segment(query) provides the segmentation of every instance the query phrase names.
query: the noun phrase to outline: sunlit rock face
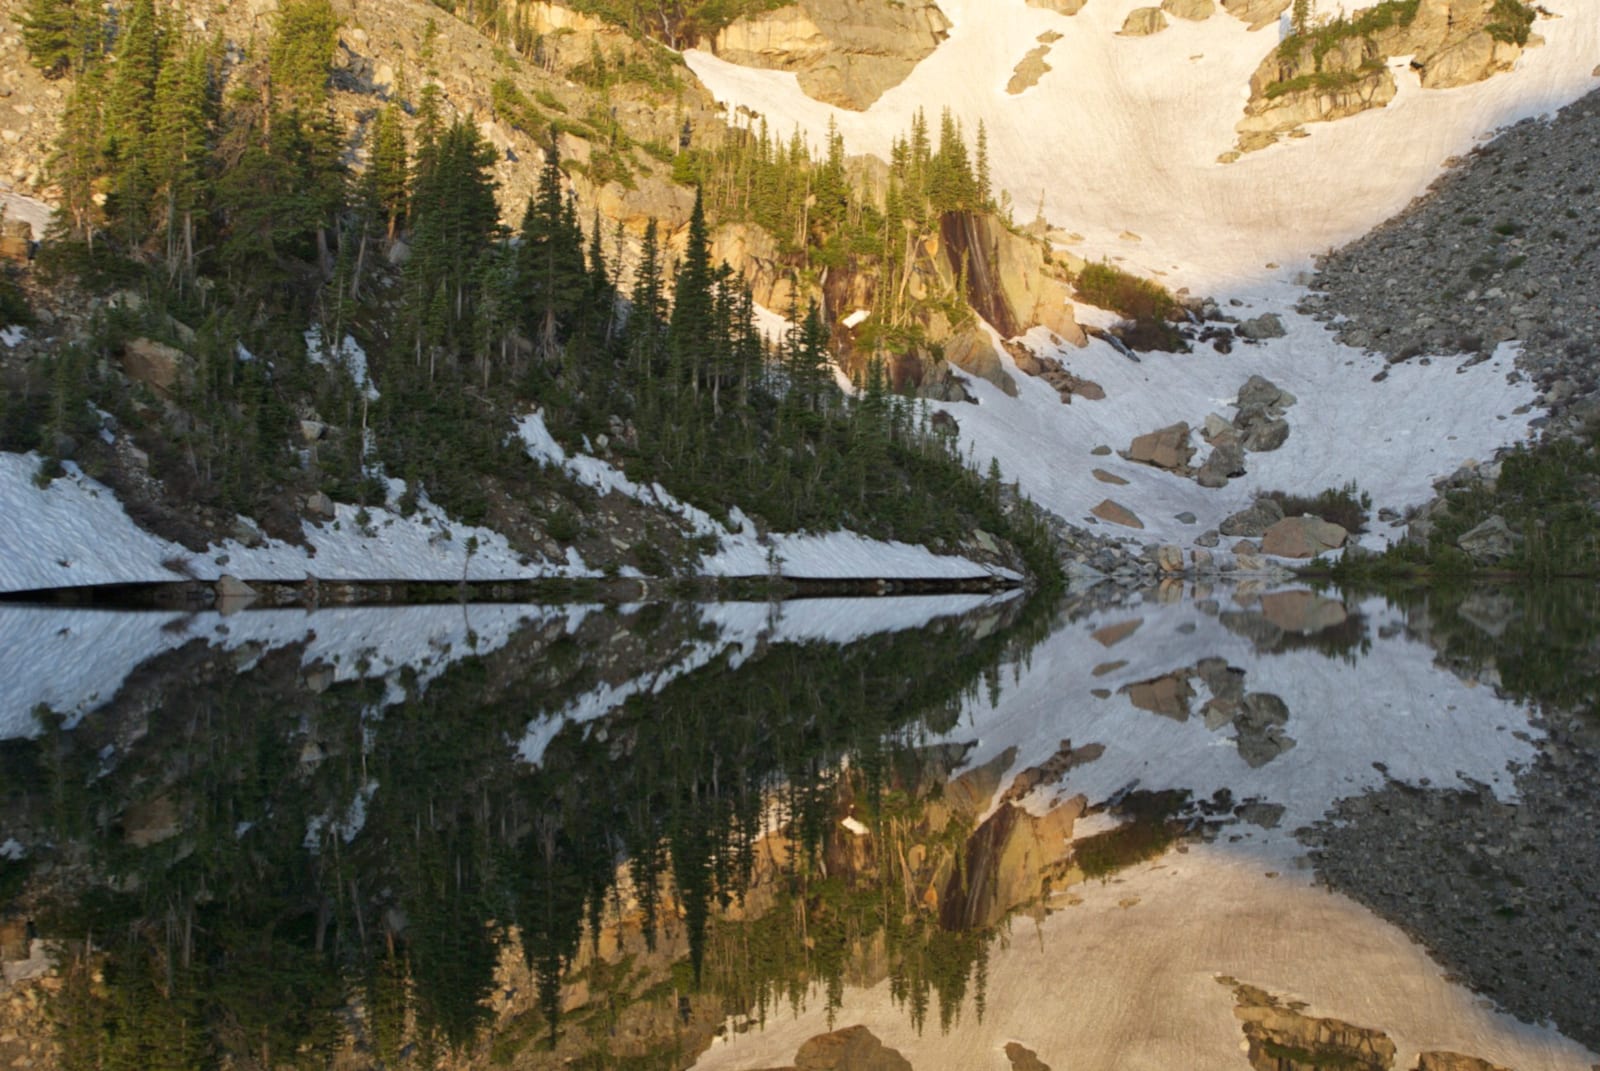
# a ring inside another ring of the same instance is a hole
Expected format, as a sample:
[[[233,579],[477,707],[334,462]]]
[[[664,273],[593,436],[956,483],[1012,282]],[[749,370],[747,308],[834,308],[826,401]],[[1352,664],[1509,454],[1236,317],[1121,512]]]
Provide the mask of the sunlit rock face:
[[[816,99],[854,110],[865,110],[887,90],[899,84],[945,38],[951,23],[933,0],[910,0],[904,3],[886,3],[869,0],[802,0],[795,4],[736,20],[718,33],[710,48],[720,57],[742,65],[796,71],[802,89]]]

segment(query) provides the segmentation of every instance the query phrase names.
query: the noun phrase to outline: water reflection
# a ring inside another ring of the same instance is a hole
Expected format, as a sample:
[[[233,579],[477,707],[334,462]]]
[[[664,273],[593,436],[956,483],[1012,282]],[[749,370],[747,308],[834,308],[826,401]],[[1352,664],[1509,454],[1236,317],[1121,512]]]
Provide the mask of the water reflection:
[[[1365,1023],[1409,1052],[1445,1042],[1516,1067],[1588,1067],[1577,1046],[1483,1008],[1370,912],[1314,888],[1296,833],[1346,801],[1406,786],[1513,800],[1549,736],[1527,705],[1593,698],[1592,636],[1551,638],[1552,628],[1594,618],[1502,592],[1397,600],[1249,590],[1172,592],[1110,606],[956,598],[615,607],[429,607],[179,616],[0,608],[0,772],[5,788],[0,865],[0,946],[8,982],[50,968],[27,926],[61,953],[55,1050],[0,1046],[64,1066],[436,1066],[685,1067],[779,1066],[808,1043],[863,1054],[889,1043],[919,1068],[1006,1066],[1237,1066],[1241,1040],[1262,1060],[1295,1041],[1293,1016]],[[862,1021],[874,1034],[830,1033]]]

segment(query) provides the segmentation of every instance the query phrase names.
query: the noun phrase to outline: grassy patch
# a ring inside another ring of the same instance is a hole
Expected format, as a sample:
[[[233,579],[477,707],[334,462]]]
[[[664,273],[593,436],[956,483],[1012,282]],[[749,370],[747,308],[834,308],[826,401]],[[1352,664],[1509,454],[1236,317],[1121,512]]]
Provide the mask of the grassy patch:
[[[1086,265],[1075,281],[1076,297],[1090,304],[1114,310],[1132,321],[1132,326],[1119,332],[1124,341],[1134,349],[1176,351],[1186,349],[1183,339],[1171,322],[1179,317],[1181,306],[1177,299],[1159,283],[1132,274],[1103,261]]]

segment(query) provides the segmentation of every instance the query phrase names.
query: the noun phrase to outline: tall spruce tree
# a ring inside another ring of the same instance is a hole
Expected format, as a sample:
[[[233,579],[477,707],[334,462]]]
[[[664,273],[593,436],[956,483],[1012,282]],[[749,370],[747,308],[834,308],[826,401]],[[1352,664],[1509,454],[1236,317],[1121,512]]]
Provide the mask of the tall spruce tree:
[[[98,5],[80,0],[29,0],[19,18],[23,41],[30,57],[46,78],[53,79],[81,70],[99,54],[101,29]]]
[[[575,207],[564,194],[558,155],[553,147],[547,151],[535,197],[528,204],[521,226],[520,270],[521,286],[526,302],[526,327],[540,357],[548,361],[559,357],[578,320],[589,285],[583,250],[583,236],[575,217]]]
[[[407,141],[398,105],[391,102],[379,111],[372,128],[370,153],[362,184],[362,194],[367,210],[383,222],[386,240],[392,241],[407,212],[410,179]]]
[[[123,242],[130,248],[140,244],[146,236],[154,188],[151,146],[155,95],[168,37],[153,0],[133,0],[119,29],[106,99],[106,153],[111,172],[109,213]]]
[[[156,85],[151,143],[151,171],[164,225],[166,259],[170,274],[181,264],[192,275],[196,252],[196,216],[203,212],[207,196],[206,170],[214,115],[210,68],[205,50],[192,44],[181,53],[170,57],[163,65]]]
[[[689,224],[686,249],[675,280],[673,303],[667,338],[668,355],[676,372],[697,394],[707,355],[707,343],[714,330],[713,299],[714,278],[710,260],[709,240],[702,192],[698,191]]]

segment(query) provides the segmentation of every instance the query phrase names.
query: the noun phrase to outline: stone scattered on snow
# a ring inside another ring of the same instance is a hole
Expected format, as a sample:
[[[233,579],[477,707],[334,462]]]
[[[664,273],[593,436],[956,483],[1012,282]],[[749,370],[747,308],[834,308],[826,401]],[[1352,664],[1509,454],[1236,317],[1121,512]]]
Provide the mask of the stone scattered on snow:
[[[1221,535],[1233,537],[1259,537],[1274,524],[1285,518],[1281,506],[1274,498],[1259,498],[1250,507],[1226,518],[1219,527]]]
[[[1144,525],[1137,515],[1127,508],[1108,498],[1096,505],[1091,511],[1093,515],[1109,523],[1136,529],[1143,529]]]
[[[1344,527],[1308,514],[1303,516],[1282,519],[1270,526],[1263,534],[1261,545],[1262,553],[1279,557],[1302,559],[1311,558],[1344,545],[1348,534]]]
[[[1287,331],[1280,317],[1274,313],[1268,313],[1261,316],[1243,321],[1236,329],[1237,336],[1252,341],[1284,337]]]
[[[1185,421],[1134,438],[1124,457],[1130,460],[1173,471],[1185,471],[1196,449],[1189,440],[1190,428]]]

